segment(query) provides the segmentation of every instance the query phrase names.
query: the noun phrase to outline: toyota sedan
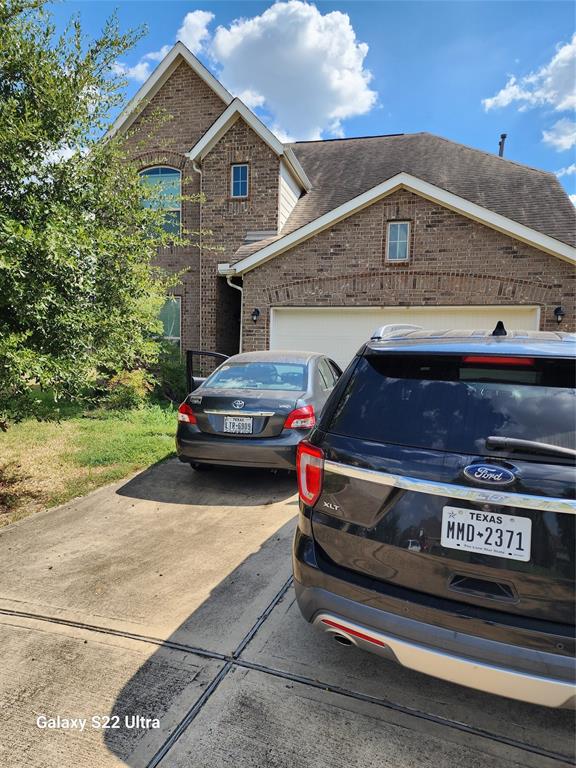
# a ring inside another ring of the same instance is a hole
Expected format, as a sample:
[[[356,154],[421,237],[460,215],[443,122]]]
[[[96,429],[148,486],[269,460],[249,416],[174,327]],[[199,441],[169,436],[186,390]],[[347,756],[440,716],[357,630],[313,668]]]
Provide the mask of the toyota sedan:
[[[212,465],[221,465],[283,469],[295,469],[296,446],[313,428],[325,403],[341,373],[336,363],[322,354],[309,352],[268,352],[244,353],[231,357],[186,398],[178,410],[177,448],[179,459],[197,469]]]

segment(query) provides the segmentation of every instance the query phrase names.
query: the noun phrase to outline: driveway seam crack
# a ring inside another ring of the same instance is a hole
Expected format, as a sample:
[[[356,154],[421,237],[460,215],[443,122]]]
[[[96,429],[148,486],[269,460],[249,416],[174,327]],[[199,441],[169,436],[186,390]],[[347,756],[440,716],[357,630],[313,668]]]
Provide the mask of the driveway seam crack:
[[[229,655],[177,642],[131,632],[124,630],[119,630],[67,619],[8,609],[0,609],[0,615],[28,619],[85,630],[97,633],[120,637],[184,652],[212,659],[226,661],[230,659]]]
[[[244,636],[224,666],[213,679],[206,689],[178,724],[174,730],[147,764],[145,768],[156,768],[200,712],[220,684],[236,664],[238,657],[244,650],[273,610],[283,597],[292,584],[293,578],[291,575],[274,596],[249,630]]]
[[[281,587],[231,654],[225,654],[172,641],[72,620],[10,609],[0,609],[0,615],[30,619],[129,639],[175,650],[213,660],[224,661],[224,666],[215,676],[145,767],[156,768],[196,717],[230,671],[236,667],[258,672],[299,684],[368,703],[415,718],[432,722],[440,726],[458,730],[469,735],[496,741],[501,744],[569,765],[575,764],[570,756],[540,748],[534,745],[490,732],[470,725],[365,694],[240,658],[241,655],[291,586],[293,580],[291,576]]]
[[[531,744],[493,733],[465,723],[429,713],[366,694],[354,691],[335,685],[292,673],[284,671],[246,660],[236,659],[233,665],[246,669],[259,672],[317,689],[372,704],[419,719],[428,721],[441,726],[461,731],[469,735],[500,742],[505,745],[557,761],[573,765],[573,760],[570,756],[544,749]]]

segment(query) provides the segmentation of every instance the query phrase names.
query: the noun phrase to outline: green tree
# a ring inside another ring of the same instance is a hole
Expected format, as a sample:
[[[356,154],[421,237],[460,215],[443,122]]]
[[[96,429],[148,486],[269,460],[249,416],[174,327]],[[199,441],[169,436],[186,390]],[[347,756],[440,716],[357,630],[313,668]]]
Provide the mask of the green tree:
[[[58,37],[41,0],[0,0],[0,427],[35,413],[35,390],[51,389],[57,398],[79,399],[98,376],[153,363],[157,356],[158,315],[170,279],[151,265],[159,247],[175,240],[162,229],[163,215],[159,205],[141,206],[142,195],[155,196],[155,189],[143,189],[135,169],[128,163],[122,137],[103,137],[112,115],[121,102],[124,82],[112,73],[112,64],[138,39],[140,32],[121,34],[113,17],[96,40],[85,40],[78,20],[74,18],[64,33]]]

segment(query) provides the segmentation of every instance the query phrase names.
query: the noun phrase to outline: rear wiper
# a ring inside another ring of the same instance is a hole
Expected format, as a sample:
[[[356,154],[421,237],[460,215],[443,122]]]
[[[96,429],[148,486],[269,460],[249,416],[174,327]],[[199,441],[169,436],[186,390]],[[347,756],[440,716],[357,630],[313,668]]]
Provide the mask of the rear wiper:
[[[493,450],[517,450],[530,453],[545,455],[551,455],[568,458],[576,459],[576,450],[555,445],[534,441],[508,437],[494,436],[490,436],[486,438],[486,448]]]

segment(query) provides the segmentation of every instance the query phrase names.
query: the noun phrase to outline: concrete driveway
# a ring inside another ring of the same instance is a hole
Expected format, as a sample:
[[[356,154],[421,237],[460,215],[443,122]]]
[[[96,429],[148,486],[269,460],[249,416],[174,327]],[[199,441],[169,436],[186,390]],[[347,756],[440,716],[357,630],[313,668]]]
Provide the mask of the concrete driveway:
[[[0,531],[0,718],[0,764],[8,768],[107,768],[111,766],[186,768],[312,768],[530,766],[541,768],[573,764],[573,714],[515,703],[434,680],[359,651],[338,646],[306,624],[297,612],[290,581],[290,545],[297,512],[294,479],[255,471],[221,471],[197,474],[173,459],[130,479]]]

